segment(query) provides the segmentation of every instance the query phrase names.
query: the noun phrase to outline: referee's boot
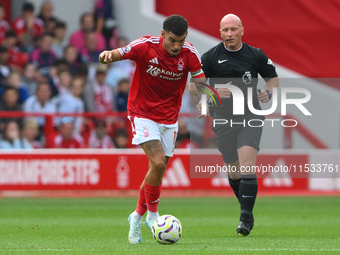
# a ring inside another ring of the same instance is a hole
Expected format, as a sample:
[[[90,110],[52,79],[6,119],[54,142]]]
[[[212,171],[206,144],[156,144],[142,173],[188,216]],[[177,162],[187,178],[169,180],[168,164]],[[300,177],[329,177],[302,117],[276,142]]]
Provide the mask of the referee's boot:
[[[246,236],[250,234],[251,230],[253,229],[254,223],[254,219],[253,214],[250,215],[252,216],[248,219],[241,218],[236,230],[238,235]]]

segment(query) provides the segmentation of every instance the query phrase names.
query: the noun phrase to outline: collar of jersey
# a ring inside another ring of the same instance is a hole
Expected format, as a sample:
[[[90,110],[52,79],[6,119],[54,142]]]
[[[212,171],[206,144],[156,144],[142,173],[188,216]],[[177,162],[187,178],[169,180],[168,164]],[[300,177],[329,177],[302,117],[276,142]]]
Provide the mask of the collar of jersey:
[[[225,48],[227,51],[232,52],[236,52],[241,50],[243,46],[243,43],[242,43],[240,48],[236,50],[231,50],[227,49],[227,48],[223,42],[224,49]]]

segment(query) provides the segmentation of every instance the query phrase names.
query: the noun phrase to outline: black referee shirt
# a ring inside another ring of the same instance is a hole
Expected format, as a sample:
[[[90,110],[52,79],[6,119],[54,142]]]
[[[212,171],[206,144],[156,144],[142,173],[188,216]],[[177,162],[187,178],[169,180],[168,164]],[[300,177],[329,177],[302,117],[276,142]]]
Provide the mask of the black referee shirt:
[[[251,114],[247,104],[247,87],[253,87],[253,104],[255,109],[261,109],[257,95],[258,73],[263,77],[265,81],[278,76],[273,63],[264,53],[261,49],[250,46],[245,43],[242,43],[242,47],[236,51],[231,51],[227,50],[223,42],[222,42],[215,46],[202,55],[202,68],[205,74],[206,78],[209,78],[210,85],[214,87],[217,84],[225,84],[231,81],[233,85],[239,87],[243,92],[245,100],[245,115]],[[233,114],[233,100],[231,95],[231,99],[222,99],[222,108],[218,102],[219,107],[215,108],[215,113],[226,118],[232,118]]]

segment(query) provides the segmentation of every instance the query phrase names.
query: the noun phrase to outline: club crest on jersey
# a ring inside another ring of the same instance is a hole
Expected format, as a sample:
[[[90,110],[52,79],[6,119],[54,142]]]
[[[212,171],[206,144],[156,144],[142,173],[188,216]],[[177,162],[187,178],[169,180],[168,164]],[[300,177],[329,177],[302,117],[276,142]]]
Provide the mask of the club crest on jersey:
[[[250,84],[252,79],[251,73],[250,71],[246,71],[242,77],[242,81],[246,84]]]
[[[178,64],[178,69],[179,71],[183,71],[184,65],[184,63],[183,58],[180,58]]]
[[[143,128],[143,131],[144,137],[149,137],[149,131],[145,125]]]

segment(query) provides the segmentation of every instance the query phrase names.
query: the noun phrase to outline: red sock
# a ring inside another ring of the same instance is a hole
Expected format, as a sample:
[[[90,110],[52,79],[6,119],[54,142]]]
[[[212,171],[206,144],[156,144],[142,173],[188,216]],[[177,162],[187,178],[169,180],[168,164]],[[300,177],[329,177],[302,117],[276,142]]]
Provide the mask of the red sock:
[[[145,191],[141,189],[141,188],[140,186],[139,193],[139,197],[136,209],[136,211],[138,214],[143,216],[147,210],[146,202],[145,197]]]
[[[158,207],[161,190],[161,186],[154,186],[144,183],[145,191],[145,198],[147,206],[147,210],[151,212],[156,212],[158,211]]]

